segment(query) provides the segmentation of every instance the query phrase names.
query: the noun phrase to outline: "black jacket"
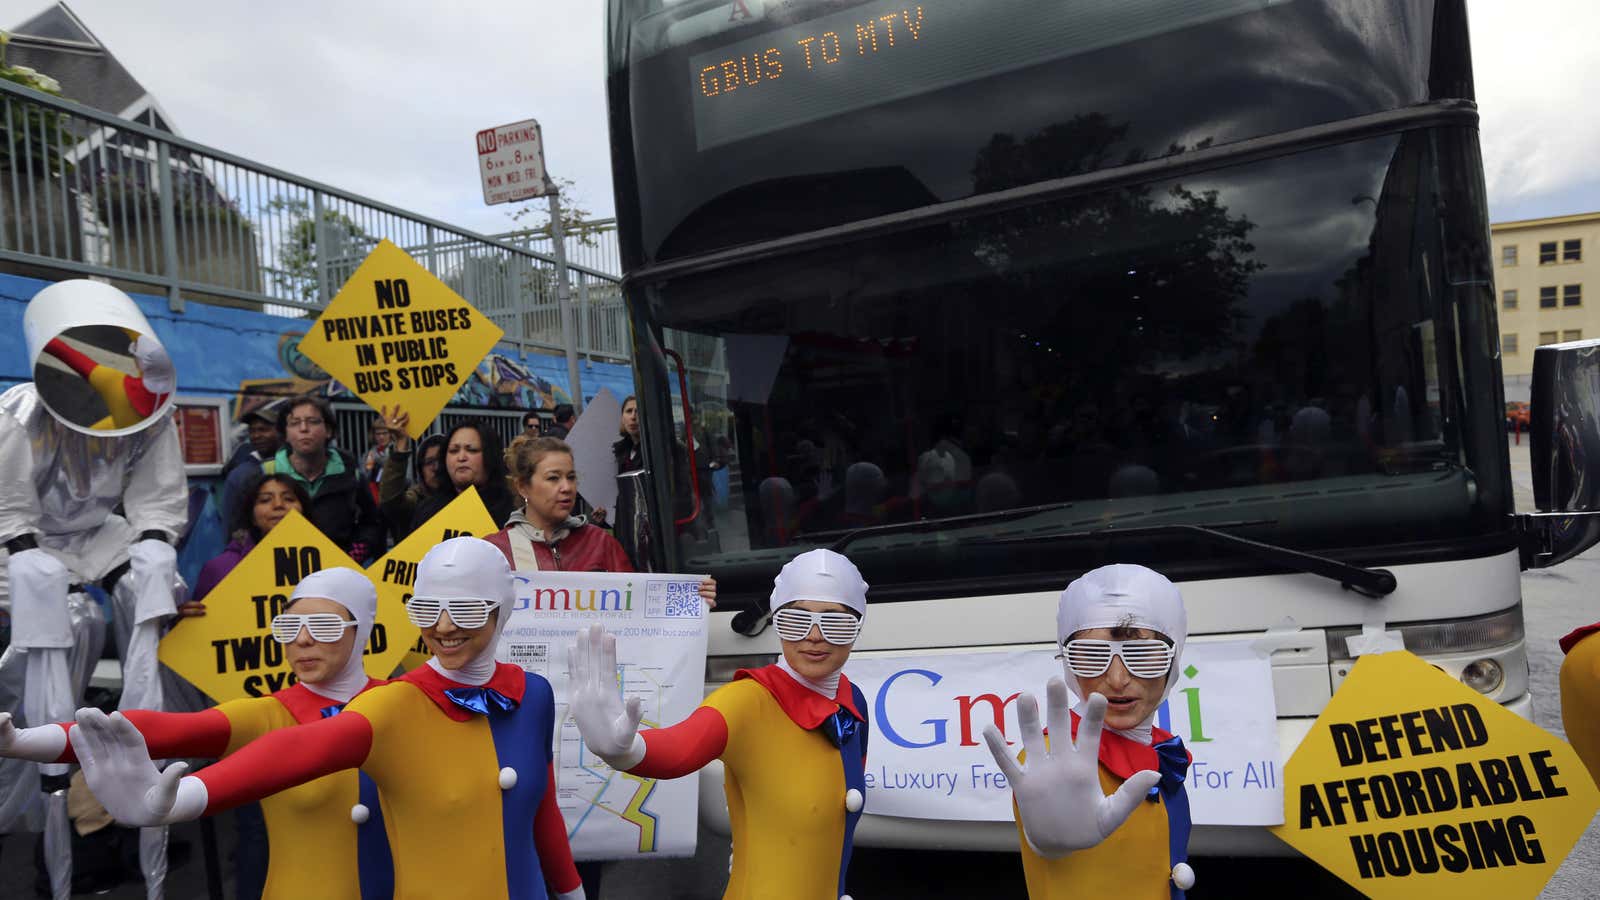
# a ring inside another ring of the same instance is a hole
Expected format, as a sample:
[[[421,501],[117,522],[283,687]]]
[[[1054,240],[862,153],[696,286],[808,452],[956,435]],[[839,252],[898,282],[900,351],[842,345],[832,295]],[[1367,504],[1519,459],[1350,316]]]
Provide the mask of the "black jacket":
[[[503,528],[514,510],[521,506],[520,500],[505,484],[491,484],[478,491],[497,528]],[[445,490],[421,499],[416,506],[407,534],[415,531],[456,498],[458,493],[448,481],[448,476],[444,476],[446,480]]]
[[[361,563],[370,562],[382,555],[387,545],[384,525],[378,509],[357,462],[351,455],[335,447],[329,447],[330,455],[337,454],[344,468],[342,472],[323,476],[316,488],[307,517],[323,534],[348,554],[357,543],[366,545],[366,558],[356,560]],[[305,484],[310,492],[311,486],[285,462],[287,450],[282,450],[275,458],[262,462],[262,472],[288,474]]]

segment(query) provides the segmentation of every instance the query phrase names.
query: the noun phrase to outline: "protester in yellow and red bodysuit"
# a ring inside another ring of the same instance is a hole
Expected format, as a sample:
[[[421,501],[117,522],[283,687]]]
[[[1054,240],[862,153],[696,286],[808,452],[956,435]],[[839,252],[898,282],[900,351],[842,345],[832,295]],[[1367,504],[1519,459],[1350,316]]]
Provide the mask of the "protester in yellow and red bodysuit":
[[[1125,900],[1181,900],[1195,878],[1186,861],[1190,819],[1184,779],[1190,759],[1181,739],[1152,725],[1158,708],[1173,688],[1172,670],[1181,656],[1188,625],[1180,593],[1168,579],[1141,565],[1110,565],[1092,571],[1068,585],[1058,604],[1057,633],[1066,680],[1052,678],[1046,687],[1050,737],[1069,746],[1054,750],[1040,729],[1037,701],[1026,693],[1017,702],[1024,753],[1019,766],[994,725],[985,728],[985,740],[1012,787],[1029,898],[1043,900],[1114,895]],[[1076,710],[1068,710],[1068,684],[1082,700]]]
[[[198,713],[167,713],[130,709],[125,716],[140,731],[152,755],[160,758],[225,756],[268,732],[337,715],[354,696],[381,683],[366,676],[361,659],[376,616],[376,593],[372,582],[358,570],[332,567],[301,579],[284,610],[272,620],[273,637],[281,644],[299,682],[267,697],[232,700]],[[351,823],[351,810],[358,802],[373,812],[379,809],[375,784],[355,771],[345,771],[268,796],[262,803],[270,852],[263,898],[387,898],[392,891],[392,867],[380,817],[358,824]],[[0,756],[59,763],[77,762],[66,724],[14,729],[9,714],[0,713]]]
[[[641,711],[637,697],[623,701],[617,689],[615,640],[598,625],[580,633],[570,656],[571,711],[588,748],[617,770],[654,778],[681,778],[720,758],[726,766],[725,789],[733,833],[733,857],[725,900],[808,900],[843,896],[855,828],[863,807],[867,728],[865,696],[841,672],[863,622],[867,587],[856,567],[840,554],[820,548],[795,557],[779,572],[770,599],[773,625],[782,643],[783,657],[773,666],[737,672],[734,681],[712,693],[689,718],[675,726],[637,732]]]
[[[1566,656],[1559,675],[1563,724],[1569,742],[1582,760],[1596,783],[1600,785],[1600,622],[1575,630],[1559,641]]]
[[[125,717],[81,709],[71,735],[91,791],[120,822],[135,824],[192,820],[345,769],[360,767],[378,785],[394,866],[394,898],[491,897],[543,900],[552,887],[558,900],[584,900],[555,793],[553,765],[554,698],[547,680],[493,658],[515,597],[510,569],[498,548],[477,538],[459,537],[437,544],[420,560],[406,612],[434,655],[427,664],[357,697],[338,716],[272,732],[193,776],[184,776],[182,762],[157,772],[137,731]]]

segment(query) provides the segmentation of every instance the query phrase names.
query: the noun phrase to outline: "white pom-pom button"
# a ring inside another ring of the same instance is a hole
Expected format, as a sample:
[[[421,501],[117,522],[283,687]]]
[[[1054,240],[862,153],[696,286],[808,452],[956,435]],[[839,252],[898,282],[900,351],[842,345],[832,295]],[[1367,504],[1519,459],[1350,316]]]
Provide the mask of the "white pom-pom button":
[[[518,780],[518,775],[514,768],[508,767],[500,769],[499,776],[499,785],[502,790],[508,791],[514,788]]]
[[[1175,886],[1181,890],[1187,891],[1194,886],[1196,879],[1193,869],[1186,863],[1180,862],[1173,867],[1171,878]]]
[[[366,805],[358,803],[351,807],[350,815],[351,821],[358,825],[364,824],[370,819],[370,810]]]
[[[846,791],[844,802],[845,807],[848,812],[853,813],[859,812],[863,808],[864,800],[862,793],[854,787]]]

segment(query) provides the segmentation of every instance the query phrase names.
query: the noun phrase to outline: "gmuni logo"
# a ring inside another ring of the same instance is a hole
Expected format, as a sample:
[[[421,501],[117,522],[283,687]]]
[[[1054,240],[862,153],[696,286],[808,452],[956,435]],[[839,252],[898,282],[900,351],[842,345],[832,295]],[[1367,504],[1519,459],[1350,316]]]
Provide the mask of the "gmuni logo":
[[[929,690],[944,681],[943,674],[928,668],[913,667],[897,670],[885,678],[874,693],[872,704],[873,723],[876,732],[895,745],[910,749],[921,749],[945,745],[951,742],[951,716],[931,716],[915,721],[918,716],[941,708],[946,703],[952,704],[959,747],[976,747],[985,725],[991,723],[1012,743],[1014,736],[1007,723],[1006,711],[1020,696],[1021,690],[1005,693],[985,690],[962,694],[931,696]],[[1181,696],[1187,716],[1187,733],[1181,734],[1187,743],[1204,743],[1213,740],[1204,733],[1200,686],[1188,686],[1175,691],[1175,698]],[[1172,730],[1171,700],[1159,706],[1155,724],[1165,730]],[[1191,665],[1180,674],[1192,679],[1197,673]],[[1026,688],[1042,700],[1041,685]]]
[[[519,575],[514,577],[518,584],[514,611],[530,610],[537,611],[572,611],[625,613],[632,611],[632,582],[626,583],[622,589],[584,589],[541,587],[530,588],[533,579]]]

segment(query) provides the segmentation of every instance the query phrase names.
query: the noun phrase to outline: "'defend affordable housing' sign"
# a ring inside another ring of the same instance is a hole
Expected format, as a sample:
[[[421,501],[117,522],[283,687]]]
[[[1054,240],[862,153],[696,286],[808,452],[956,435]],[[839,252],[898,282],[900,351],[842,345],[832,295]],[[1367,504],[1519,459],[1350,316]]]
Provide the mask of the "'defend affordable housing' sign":
[[[1282,839],[1373,899],[1427,896],[1535,898],[1589,824],[1600,802],[1600,794],[1574,751],[1566,743],[1405,651],[1362,656],[1285,767],[1285,824],[1274,830]]]

